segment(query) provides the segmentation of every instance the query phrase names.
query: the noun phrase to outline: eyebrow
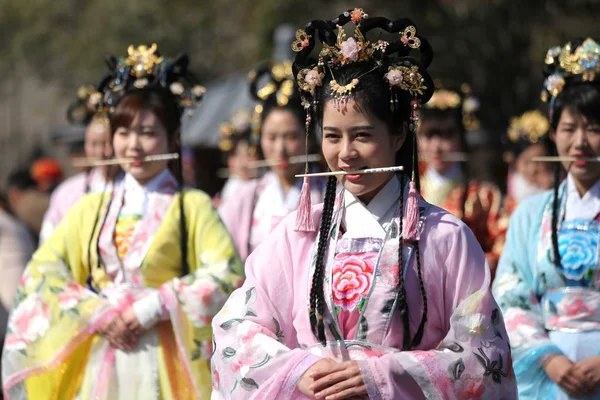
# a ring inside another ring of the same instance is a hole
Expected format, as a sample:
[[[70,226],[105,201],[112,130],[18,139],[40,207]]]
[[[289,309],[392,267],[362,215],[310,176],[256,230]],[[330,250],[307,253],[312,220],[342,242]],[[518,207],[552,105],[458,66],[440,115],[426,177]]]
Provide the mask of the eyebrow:
[[[372,126],[370,125],[363,125],[359,126],[355,126],[350,128],[350,131],[357,131],[368,130],[372,130],[376,129]],[[338,128],[329,126],[326,126],[322,129],[324,130],[328,130],[337,132],[341,131]]]

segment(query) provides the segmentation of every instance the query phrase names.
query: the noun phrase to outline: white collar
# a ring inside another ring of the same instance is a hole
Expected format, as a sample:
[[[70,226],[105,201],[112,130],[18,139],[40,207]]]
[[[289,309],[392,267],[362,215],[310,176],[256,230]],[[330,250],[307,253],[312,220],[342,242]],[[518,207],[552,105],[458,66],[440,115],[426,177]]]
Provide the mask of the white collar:
[[[438,187],[458,178],[461,172],[460,167],[456,162],[452,167],[447,173],[443,174],[440,173],[433,168],[428,166],[426,173],[431,185]]]
[[[154,192],[158,191],[162,184],[173,178],[168,168],[165,168],[164,170],[144,185],[140,184],[132,175],[128,173],[126,174],[124,182],[126,193],[129,192],[143,193],[148,192]]]
[[[368,205],[364,205],[361,201],[348,191],[344,191],[344,204],[345,208],[342,222],[349,237],[374,237],[385,238],[385,230],[393,218],[400,192],[400,183],[398,178],[395,174],[375,196]]]
[[[577,219],[590,220],[595,218],[600,212],[600,180],[595,183],[583,196],[580,196],[572,177],[569,173],[567,179],[566,190],[567,196],[565,208],[565,220],[572,220]]]

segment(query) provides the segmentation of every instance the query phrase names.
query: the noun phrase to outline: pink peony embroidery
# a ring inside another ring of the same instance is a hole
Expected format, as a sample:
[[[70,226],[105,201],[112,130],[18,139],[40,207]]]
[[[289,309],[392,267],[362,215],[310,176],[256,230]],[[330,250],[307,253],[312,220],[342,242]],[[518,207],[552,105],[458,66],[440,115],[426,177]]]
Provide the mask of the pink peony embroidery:
[[[341,51],[345,59],[350,61],[354,61],[358,60],[360,54],[361,48],[360,43],[356,42],[354,38],[349,38],[343,42],[341,47]]]
[[[558,304],[559,310],[565,315],[571,317],[582,317],[592,315],[592,310],[590,309],[582,298],[572,297],[568,296]]]
[[[29,344],[38,340],[50,327],[50,314],[49,307],[44,302],[41,296],[33,294],[17,306],[11,318],[9,325],[9,333],[6,339],[6,348],[10,350],[24,350]]]
[[[362,298],[367,297],[372,282],[373,274],[373,267],[371,263],[363,258],[352,255],[342,260],[336,260],[333,269],[333,278],[332,282],[334,303],[337,306],[348,311],[353,311],[358,305]]]
[[[213,317],[221,308],[226,301],[227,297],[213,281],[202,279],[196,279],[193,283],[189,285],[179,279],[174,286],[183,308],[191,322],[197,327],[201,327],[210,323]]]
[[[58,305],[61,310],[67,311],[76,308],[81,301],[89,297],[93,294],[91,292],[79,285],[75,283],[68,283],[58,297]]]
[[[486,390],[485,386],[481,377],[470,377],[470,379],[462,379],[457,382],[460,382],[461,388],[459,392],[457,397],[460,399],[469,400],[477,400],[481,399]]]

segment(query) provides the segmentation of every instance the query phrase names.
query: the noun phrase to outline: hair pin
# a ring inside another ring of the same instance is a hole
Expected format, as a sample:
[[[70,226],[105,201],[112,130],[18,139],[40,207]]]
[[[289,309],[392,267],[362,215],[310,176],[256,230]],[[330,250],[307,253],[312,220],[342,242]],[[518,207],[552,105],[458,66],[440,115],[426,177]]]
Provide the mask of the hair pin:
[[[295,176],[297,177],[323,177],[334,176],[355,175],[372,174],[379,173],[404,171],[404,166],[393,166],[391,167],[386,167],[366,169],[353,171],[336,171],[319,173],[305,174],[301,174]]]
[[[579,161],[590,162],[600,162],[600,157],[584,157],[562,156],[537,156],[539,157],[534,157],[530,160],[537,162],[559,162],[566,161],[575,162]]]
[[[168,153],[164,154],[160,154],[147,156],[141,159],[131,158],[119,158],[103,160],[97,160],[83,159],[75,160],[72,164],[76,167],[92,167],[114,165],[137,162],[152,162],[169,160],[178,159],[179,157],[178,153]]]

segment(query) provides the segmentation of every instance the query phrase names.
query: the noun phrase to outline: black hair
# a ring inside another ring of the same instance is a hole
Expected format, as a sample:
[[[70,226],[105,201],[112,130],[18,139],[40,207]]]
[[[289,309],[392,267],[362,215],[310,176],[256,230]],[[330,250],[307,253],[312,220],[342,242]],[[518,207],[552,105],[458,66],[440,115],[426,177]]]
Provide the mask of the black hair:
[[[20,169],[13,172],[7,177],[7,189],[14,188],[21,190],[36,189],[37,185],[30,172],[26,169]]]
[[[561,116],[564,110],[570,110],[584,115],[587,119],[596,123],[600,122],[600,82],[572,82],[557,96],[554,102],[551,113],[551,125],[554,132],[556,132]],[[554,263],[557,267],[561,265],[561,258],[558,245],[559,201],[559,187],[563,169],[560,163],[556,163],[554,174],[553,199],[552,206],[551,235]]]
[[[313,92],[303,91],[304,99],[312,104],[310,111],[318,126],[322,127],[324,104],[330,100],[339,101],[329,84],[333,79],[341,86],[349,84],[358,78],[359,82],[352,91],[352,98],[369,113],[384,122],[392,135],[406,134],[405,143],[396,154],[396,162],[404,167],[409,176],[414,173],[416,183],[418,187],[418,165],[417,140],[411,119],[415,100],[425,102],[431,97],[433,82],[425,71],[432,59],[432,51],[427,41],[419,35],[421,58],[419,62],[408,56],[411,47],[400,40],[388,44],[381,59],[344,65],[327,64],[328,61],[319,60],[319,69],[325,63],[323,83]],[[325,343],[326,339],[324,326],[325,306],[323,287],[325,259],[331,226],[334,204],[336,185],[335,176],[328,179],[320,225],[314,272],[310,294],[310,303],[309,314],[312,331],[321,343]],[[418,241],[413,242],[415,253],[421,294],[423,298],[423,313],[416,335],[411,339],[408,301],[403,274],[403,257],[402,252],[404,241],[402,234],[404,207],[404,184],[405,174],[400,174],[402,185],[400,197],[400,207],[401,211],[398,258],[400,268],[397,307],[402,319],[404,333],[402,349],[406,350],[417,347],[421,342],[427,317],[427,301],[421,268],[419,245]],[[318,63],[309,55],[315,45],[315,38],[330,46],[335,46],[337,39],[337,26],[342,26],[350,21],[350,11],[331,21],[313,21],[306,25],[307,43],[299,52],[294,63],[294,73],[297,77],[305,68],[313,68]],[[422,79],[424,90],[417,95],[389,86],[384,77],[389,68],[394,66],[417,67]],[[379,17],[371,17],[361,22],[359,28],[364,37],[370,29],[379,28],[390,33],[401,32],[406,28],[414,25],[411,21],[406,19],[394,21]]]

